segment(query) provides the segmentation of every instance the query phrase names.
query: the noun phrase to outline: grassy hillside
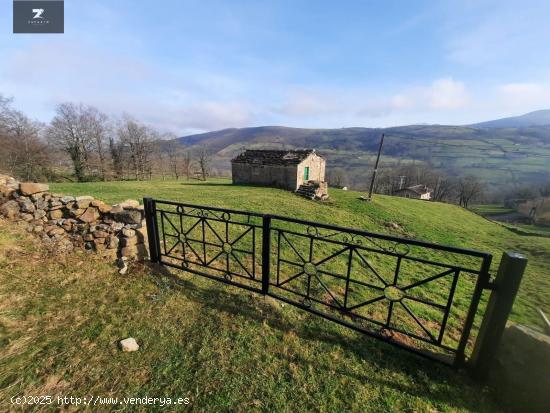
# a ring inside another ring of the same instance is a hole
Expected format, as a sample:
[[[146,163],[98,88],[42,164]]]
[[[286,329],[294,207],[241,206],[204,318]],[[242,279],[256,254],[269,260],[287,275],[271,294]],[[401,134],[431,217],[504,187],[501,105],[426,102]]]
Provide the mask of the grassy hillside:
[[[402,127],[375,128],[306,129],[271,126],[222,130],[179,138],[178,142],[187,147],[207,146],[214,155],[214,166],[221,171],[230,169],[229,160],[244,148],[315,148],[327,158],[329,168],[339,167],[349,171],[350,183],[357,187],[366,181],[362,178],[372,173],[373,157],[377,150],[381,133],[386,135],[381,167],[391,167],[413,161],[427,162],[433,167],[455,175],[475,174],[492,185],[502,186],[532,182],[541,182],[550,177],[550,126],[534,126],[495,128],[482,128],[466,126],[426,125],[411,125]]]
[[[359,201],[357,192],[331,189],[329,201],[321,203],[303,199],[287,191],[269,188],[231,185],[229,179],[204,182],[194,181],[116,182],[72,184],[51,184],[52,191],[81,195],[89,194],[112,203],[129,198],[139,199],[145,196],[200,204],[296,217],[315,221],[414,238],[445,244],[489,252],[495,257],[492,269],[496,271],[502,251],[520,251],[528,256],[529,264],[517,299],[512,318],[517,321],[541,324],[540,318],[536,311],[537,306],[550,314],[550,239],[520,235],[505,227],[464,209],[448,204],[424,202],[389,196],[376,196],[371,203]],[[386,224],[392,222],[399,224],[403,230],[389,230]]]
[[[15,395],[60,395],[112,397],[189,397],[192,405],[173,409],[177,411],[321,411],[396,411],[492,412],[499,410],[487,389],[477,387],[462,373],[421,358],[279,302],[180,271],[168,273],[157,267],[133,266],[128,276],[120,276],[113,264],[83,250],[60,258],[47,252],[37,240],[20,229],[0,219],[0,411],[14,410],[8,399]],[[537,305],[549,310],[550,239],[523,237],[468,211],[453,206],[380,196],[368,204],[357,200],[358,193],[333,190],[329,203],[310,202],[283,190],[229,185],[229,181],[215,180],[204,183],[176,181],[51,184],[53,191],[77,195],[91,194],[112,203],[145,196],[292,216],[387,233],[386,222],[399,223],[403,229],[393,234],[494,252],[511,249],[528,253],[531,261],[512,317],[517,320],[539,323],[534,309]],[[136,337],[141,347],[138,353],[122,353],[116,347],[117,340],[130,336]],[[99,411],[164,411],[160,409],[123,405],[94,407]],[[55,405],[37,407],[34,411],[54,411]]]
[[[90,411],[159,412],[163,411],[226,412],[437,412],[498,412],[487,391],[474,385],[464,375],[438,363],[431,362],[298,310],[244,291],[185,274],[177,281],[154,268],[133,267],[128,276],[120,276],[112,264],[84,251],[64,256],[52,255],[22,229],[0,219],[0,411],[83,411],[84,405],[60,407],[56,403],[57,396],[113,398],[136,397],[190,397],[191,405],[165,407],[97,404]],[[46,396],[52,396],[54,404],[16,406],[9,403],[12,396]],[[137,353],[123,353],[117,349],[117,341],[128,336],[135,337],[141,347]]]

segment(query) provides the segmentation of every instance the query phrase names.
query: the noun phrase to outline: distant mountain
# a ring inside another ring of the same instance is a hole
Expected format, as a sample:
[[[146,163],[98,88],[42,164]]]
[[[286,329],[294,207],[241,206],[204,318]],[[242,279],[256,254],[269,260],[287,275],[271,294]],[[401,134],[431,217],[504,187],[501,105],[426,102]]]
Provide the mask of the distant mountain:
[[[214,153],[231,149],[239,150],[250,145],[293,148],[311,148],[335,150],[371,150],[376,149],[382,132],[393,138],[385,144],[386,153],[393,152],[399,147],[403,147],[404,141],[419,138],[434,137],[438,140],[453,139],[473,139],[487,137],[488,133],[484,130],[461,126],[427,125],[412,125],[387,128],[369,128],[357,127],[333,129],[312,129],[275,126],[268,126],[225,129],[217,131],[181,137],[177,140],[184,146],[205,145]]]
[[[206,147],[213,156],[212,165],[218,172],[229,173],[231,159],[245,149],[287,149],[314,148],[327,159],[328,171],[338,168],[345,170],[353,185],[362,185],[371,173],[381,134],[386,134],[382,157],[382,168],[391,168],[414,162],[426,164],[435,169],[443,170],[452,175],[475,174],[492,185],[503,186],[539,182],[550,179],[550,111],[540,111],[518,117],[487,122],[469,126],[435,125],[414,125],[385,128],[366,128],[358,127],[334,129],[313,129],[272,126],[227,129],[177,138],[182,147],[191,148]],[[523,126],[511,126],[509,119],[522,120]],[[534,121],[548,126],[531,125]],[[499,127],[494,123],[503,122],[504,127]],[[549,121],[544,121],[546,115]]]
[[[535,126],[545,126],[550,125],[550,110],[539,110],[537,111],[531,112],[520,116],[510,117],[494,120],[478,123],[470,126],[480,128],[521,128]]]

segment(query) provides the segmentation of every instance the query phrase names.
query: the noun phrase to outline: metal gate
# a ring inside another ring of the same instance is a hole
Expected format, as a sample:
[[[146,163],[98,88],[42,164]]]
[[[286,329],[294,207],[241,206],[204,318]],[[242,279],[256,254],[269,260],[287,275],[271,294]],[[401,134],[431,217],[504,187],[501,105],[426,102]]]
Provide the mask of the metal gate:
[[[470,334],[484,289],[494,289],[489,274],[492,256],[486,253],[279,216],[144,198],[151,261],[213,279],[272,297],[342,325],[434,359],[453,365],[461,365],[465,359],[466,350],[471,348]]]

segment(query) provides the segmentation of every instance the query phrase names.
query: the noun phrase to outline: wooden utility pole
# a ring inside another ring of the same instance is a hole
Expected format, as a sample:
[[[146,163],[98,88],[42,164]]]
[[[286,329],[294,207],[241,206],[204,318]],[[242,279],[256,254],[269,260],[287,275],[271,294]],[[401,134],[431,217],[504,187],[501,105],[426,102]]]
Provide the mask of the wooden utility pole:
[[[384,140],[384,134],[382,134],[381,137],[377,156],[373,173],[371,181],[367,200],[370,201],[372,198],[372,194],[374,187],[376,177],[380,158]]]

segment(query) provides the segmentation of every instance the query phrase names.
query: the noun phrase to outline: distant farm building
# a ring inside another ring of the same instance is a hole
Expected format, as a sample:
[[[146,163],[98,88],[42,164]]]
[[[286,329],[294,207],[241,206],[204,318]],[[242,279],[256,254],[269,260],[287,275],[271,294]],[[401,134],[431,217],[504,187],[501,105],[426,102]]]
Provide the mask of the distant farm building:
[[[317,154],[313,148],[305,150],[247,150],[232,160],[232,178],[234,184],[253,184],[269,186],[290,190],[312,199],[323,199],[328,197],[327,186],[325,179],[325,169],[326,163],[325,159]]]
[[[432,194],[433,190],[429,188],[425,185],[421,185],[416,185],[400,189],[395,192],[395,196],[396,195],[407,198],[426,200],[430,200],[432,198]]]

